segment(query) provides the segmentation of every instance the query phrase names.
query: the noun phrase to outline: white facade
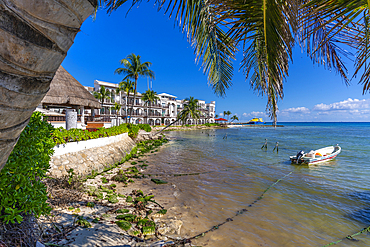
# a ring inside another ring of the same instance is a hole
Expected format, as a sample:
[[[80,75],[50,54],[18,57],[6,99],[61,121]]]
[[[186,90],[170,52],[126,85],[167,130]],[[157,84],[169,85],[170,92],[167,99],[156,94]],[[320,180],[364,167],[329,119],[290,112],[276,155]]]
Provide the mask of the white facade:
[[[166,93],[161,93],[157,95],[160,99],[156,102],[151,104],[146,104],[141,100],[142,94],[137,92],[135,103],[131,115],[131,123],[147,123],[151,125],[167,125],[177,120],[177,115],[183,108],[184,100],[179,100],[176,96]],[[131,107],[133,100],[133,92],[128,98],[124,91],[116,95],[116,90],[119,86],[118,84],[94,80],[94,91],[99,91],[101,86],[103,86],[111,92],[111,99],[109,100],[105,99],[102,105],[102,109],[98,110],[95,114],[100,116],[102,121],[111,121],[107,119],[117,118],[120,123],[125,122]],[[197,124],[214,123],[215,109],[215,101],[211,101],[211,103],[205,103],[205,101],[199,99],[199,109],[201,113],[201,117],[198,120]],[[119,112],[115,112],[112,108],[115,103],[121,104],[121,108]],[[188,119],[186,124],[195,124],[195,119]],[[181,120],[176,125],[182,125]]]

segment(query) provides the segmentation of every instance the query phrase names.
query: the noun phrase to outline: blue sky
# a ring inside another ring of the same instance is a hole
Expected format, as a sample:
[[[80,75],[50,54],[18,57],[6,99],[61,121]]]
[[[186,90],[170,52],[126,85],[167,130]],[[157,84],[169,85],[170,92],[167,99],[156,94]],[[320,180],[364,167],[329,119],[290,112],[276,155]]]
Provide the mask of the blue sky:
[[[194,52],[186,37],[172,19],[157,10],[152,3],[143,2],[140,6],[131,10],[126,17],[127,8],[122,8],[108,16],[103,9],[98,11],[96,19],[88,18],[83,25],[74,43],[62,65],[71,74],[83,85],[92,86],[95,79],[111,82],[119,83],[124,77],[114,74],[114,70],[120,66],[119,61],[131,53],[141,56],[143,61],[149,61],[153,63],[151,69],[156,73],[156,78],[153,82],[153,90],[159,93],[165,92],[175,95],[180,99],[191,96],[208,102],[216,100],[216,114],[229,110],[238,116],[241,121],[248,120],[253,117],[263,117],[265,121],[269,120],[265,111],[267,98],[258,95],[250,89],[249,82],[239,68],[242,55],[240,53],[234,63],[235,70],[232,82],[233,86],[228,90],[225,98],[217,97],[207,83],[207,76],[203,74],[200,64],[196,64]],[[279,108],[278,121],[370,121],[370,94],[362,95],[362,85],[358,85],[358,79],[353,79],[349,88],[345,85],[340,77],[333,71],[325,70],[323,66],[315,65],[296,47],[293,57],[293,63],[290,67],[289,76],[284,85],[284,99],[279,101]],[[147,78],[141,78],[138,82],[138,92],[144,92],[147,88]],[[349,62],[348,68],[352,68]]]

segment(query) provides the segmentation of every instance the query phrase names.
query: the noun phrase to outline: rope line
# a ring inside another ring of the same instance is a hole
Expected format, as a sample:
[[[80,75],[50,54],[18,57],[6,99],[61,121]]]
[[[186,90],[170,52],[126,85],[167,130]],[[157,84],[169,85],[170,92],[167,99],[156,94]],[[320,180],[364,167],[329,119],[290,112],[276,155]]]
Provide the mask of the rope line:
[[[182,244],[191,243],[191,240],[201,238],[199,237],[204,237],[207,233],[212,232],[216,230],[221,226],[229,222],[233,221],[234,218],[248,211],[248,210],[244,208],[245,209],[238,210],[235,215],[218,224],[207,230],[192,237],[188,238],[181,239],[177,239],[167,236],[160,234],[162,236],[166,237],[171,240],[178,244]],[[256,200],[251,203],[248,207],[252,207],[255,203],[263,198],[265,193],[285,178],[289,176],[299,168],[302,164],[298,166],[292,171],[277,180],[266,189]]]
[[[349,235],[346,237],[337,241],[329,243],[329,244],[322,246],[325,247],[338,244],[338,243],[342,242],[342,241],[347,239],[353,241],[360,241],[354,238],[354,237],[361,234],[365,232],[370,232],[370,226],[366,227],[368,228],[365,228],[358,232],[354,234],[350,235]]]

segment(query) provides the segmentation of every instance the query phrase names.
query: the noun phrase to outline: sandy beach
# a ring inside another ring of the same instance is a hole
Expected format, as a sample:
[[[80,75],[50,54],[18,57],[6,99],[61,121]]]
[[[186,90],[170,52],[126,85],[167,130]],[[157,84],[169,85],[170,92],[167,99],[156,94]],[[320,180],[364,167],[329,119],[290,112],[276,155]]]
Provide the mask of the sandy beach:
[[[151,156],[160,155],[161,146],[153,151],[137,158],[133,158],[126,162],[110,170],[100,174],[83,182],[84,192],[75,192],[71,198],[63,198],[64,202],[60,206],[53,200],[57,197],[68,197],[64,191],[60,191],[63,195],[58,194],[58,192],[51,193],[51,203],[53,206],[51,217],[41,218],[45,228],[52,227],[60,227],[64,229],[72,229],[64,237],[53,243],[59,246],[83,247],[104,246],[175,246],[173,240],[178,239],[181,233],[182,221],[178,219],[178,212],[172,208],[179,191],[176,185],[170,183],[164,184],[157,184],[151,181],[152,176],[142,176],[148,167],[158,165],[151,162]],[[147,235],[134,233],[132,229],[128,231],[122,230],[116,223],[118,214],[116,213],[117,209],[125,209],[127,214],[141,214],[144,219],[143,213],[136,209],[132,202],[127,202],[127,198],[135,191],[142,191],[143,195],[153,196],[155,203],[149,202],[145,209],[153,211],[147,218],[156,223],[156,231]],[[120,170],[131,171],[133,167],[137,167],[140,178],[132,178],[132,181],[127,184],[114,181],[114,177]],[[105,199],[109,197],[111,193],[102,192],[103,200],[96,199],[96,195],[88,191],[92,188],[109,188],[113,189],[113,194],[118,194],[116,203],[111,203]],[[77,226],[76,222],[80,219],[86,220],[89,224],[89,227]],[[162,209],[168,210],[165,215],[154,213]]]

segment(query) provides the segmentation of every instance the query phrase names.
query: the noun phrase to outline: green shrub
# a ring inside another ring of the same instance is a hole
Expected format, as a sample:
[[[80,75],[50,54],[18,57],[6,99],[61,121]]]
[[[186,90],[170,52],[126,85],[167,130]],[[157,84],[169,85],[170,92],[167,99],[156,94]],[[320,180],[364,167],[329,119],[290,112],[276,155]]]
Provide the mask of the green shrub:
[[[118,135],[123,133],[127,133],[132,138],[136,138],[140,129],[150,132],[152,128],[147,124],[140,124],[136,125],[132,124],[121,124],[121,125],[108,128],[98,128],[97,131],[91,132],[87,130],[77,129],[73,129],[67,130],[61,127],[53,130],[52,134],[53,140],[56,144],[64,144],[70,142],[75,142],[106,137]]]
[[[129,131],[128,132],[129,137],[134,138],[136,138],[140,129],[141,128],[137,125],[132,124],[128,124]]]
[[[18,223],[23,220],[21,214],[33,214],[38,217],[38,216],[47,214],[51,211],[51,207],[46,203],[47,197],[47,193],[46,186],[42,183],[42,179],[46,177],[46,172],[48,171],[50,158],[54,152],[52,148],[55,146],[50,133],[54,131],[54,127],[42,119],[42,114],[36,111],[31,117],[29,123],[21,134],[19,139],[6,164],[0,173],[0,220],[9,223],[9,221],[14,223],[16,219]]]
[[[151,130],[152,130],[150,125],[148,124],[138,124],[138,127],[143,130],[147,132],[151,132]]]

